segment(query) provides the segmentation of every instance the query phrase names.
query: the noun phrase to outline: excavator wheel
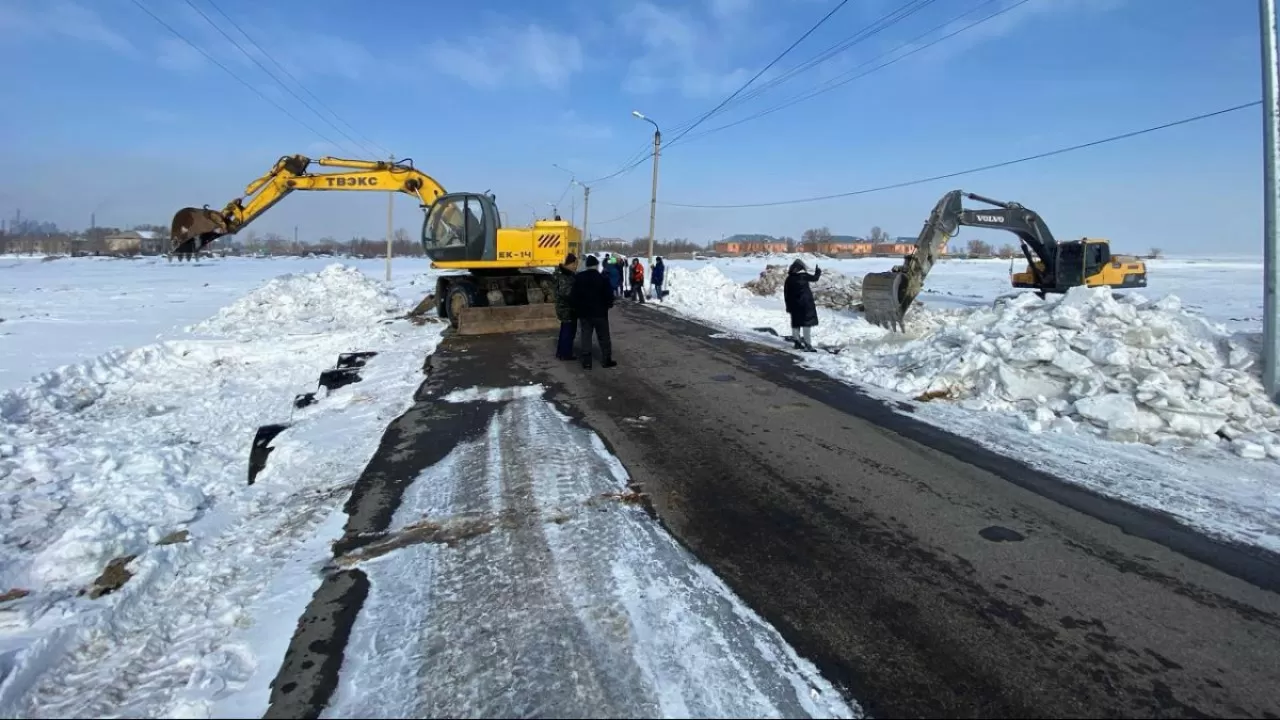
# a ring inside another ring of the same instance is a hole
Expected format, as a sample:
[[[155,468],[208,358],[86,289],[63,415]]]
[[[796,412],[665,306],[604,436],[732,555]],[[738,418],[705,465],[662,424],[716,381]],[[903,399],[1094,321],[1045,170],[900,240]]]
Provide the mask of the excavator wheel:
[[[903,331],[904,327],[903,320],[910,301],[904,302],[905,274],[897,271],[868,273],[863,279],[862,298],[865,319],[870,323],[891,330]]]

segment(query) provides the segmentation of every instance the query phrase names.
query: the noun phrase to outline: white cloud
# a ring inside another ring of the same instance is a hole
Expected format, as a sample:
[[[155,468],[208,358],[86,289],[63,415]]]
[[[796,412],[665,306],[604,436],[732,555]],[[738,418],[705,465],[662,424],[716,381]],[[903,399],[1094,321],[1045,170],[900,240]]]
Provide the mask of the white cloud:
[[[438,72],[455,77],[477,88],[486,89],[529,83],[545,88],[559,90],[566,88],[573,75],[583,70],[583,55],[580,41],[574,36],[531,24],[521,28],[496,26],[481,35],[474,35],[456,41],[438,40],[428,44],[427,51],[429,65]]]
[[[7,40],[20,39],[38,39],[53,36],[59,36],[106,49],[124,55],[135,55],[138,51],[125,36],[110,28],[93,9],[69,0],[57,0],[53,2],[16,2],[9,0],[0,9],[0,31]]]
[[[742,67],[726,67],[730,46],[741,37],[740,28],[745,25],[746,15],[752,5],[742,0],[712,0],[709,19],[701,19],[688,10],[665,7],[643,0],[618,18],[621,31],[640,45],[641,52],[629,63],[623,85],[627,91],[637,94],[653,94],[665,91],[675,91],[690,99],[701,99],[728,94],[754,73]]]

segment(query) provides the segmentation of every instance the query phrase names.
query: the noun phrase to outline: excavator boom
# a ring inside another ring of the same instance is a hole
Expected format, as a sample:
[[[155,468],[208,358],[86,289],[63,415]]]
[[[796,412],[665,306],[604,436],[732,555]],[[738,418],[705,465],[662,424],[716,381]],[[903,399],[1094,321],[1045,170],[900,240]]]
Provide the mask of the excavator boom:
[[[954,190],[943,196],[935,206],[917,238],[915,251],[904,259],[904,264],[886,272],[868,274],[864,277],[862,295],[865,319],[873,324],[891,329],[902,329],[904,315],[923,287],[924,280],[949,240],[957,232],[960,216],[962,191]]]
[[[195,253],[222,237],[240,231],[294,190],[400,192],[417,197],[424,207],[446,192],[444,188],[431,177],[413,167],[411,160],[389,161],[368,161],[323,157],[313,162],[320,166],[342,168],[346,171],[327,173],[308,173],[311,159],[301,155],[281,157],[271,170],[248,185],[243,196],[233,200],[220,210],[190,207],[179,210],[174,217],[171,230],[171,252],[179,255]]]
[[[569,253],[581,253],[581,232],[557,216],[553,221],[536,220],[531,227],[503,228],[495,197],[491,193],[447,192],[435,179],[413,167],[411,160],[391,161],[354,160],[323,157],[313,163],[338,170],[326,173],[308,172],[314,161],[300,154],[280,158],[269,171],[248,185],[244,194],[221,209],[186,207],[175,213],[171,233],[171,255],[187,259],[219,238],[240,231],[294,190],[400,192],[416,197],[424,211],[422,238],[423,251],[435,269],[456,271],[438,276],[433,298],[437,315],[445,319],[463,335],[552,329],[561,326],[554,309],[556,281],[547,270],[560,264]],[[414,313],[430,307],[425,300]]]
[[[1057,242],[1039,214],[1018,203],[1002,201],[954,189],[944,195],[932,211],[917,240],[915,251],[890,271],[865,275],[863,287],[863,302],[866,319],[871,323],[891,329],[902,330],[904,315],[923,288],[924,281],[939,254],[961,226],[1003,230],[1017,235],[1028,269],[1011,277],[1014,287],[1032,288],[1042,293],[1060,293],[1081,285],[1092,287],[1137,288],[1146,286],[1146,265],[1135,258],[1112,256],[1107,240],[1094,238]],[[963,198],[990,205],[993,209],[965,209],[962,204]]]

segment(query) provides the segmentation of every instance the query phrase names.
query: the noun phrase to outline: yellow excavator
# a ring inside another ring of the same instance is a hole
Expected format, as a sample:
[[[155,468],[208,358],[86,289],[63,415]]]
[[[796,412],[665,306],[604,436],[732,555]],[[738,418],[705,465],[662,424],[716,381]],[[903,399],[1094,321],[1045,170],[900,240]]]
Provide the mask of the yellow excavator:
[[[549,270],[562,262],[567,253],[581,254],[581,232],[564,220],[536,220],[531,227],[503,228],[494,196],[490,193],[448,192],[432,177],[413,167],[412,160],[374,161],[322,157],[313,162],[318,165],[343,169],[333,173],[310,173],[311,159],[299,154],[280,158],[270,171],[247,186],[244,196],[231,201],[221,210],[189,207],[179,210],[172,221],[170,253],[181,259],[195,254],[219,238],[238,232],[293,191],[401,192],[417,198],[425,212],[421,243],[433,269],[460,271],[438,277],[434,296],[437,316],[447,319],[459,334],[484,334],[551,329],[559,326],[554,309],[554,279]]]
[[[1075,286],[1126,288],[1147,287],[1146,263],[1134,256],[1112,255],[1108,241],[1099,237],[1057,242],[1039,214],[1016,202],[1006,202],[955,189],[944,195],[935,206],[916,241],[915,251],[890,271],[865,275],[862,289],[864,315],[868,322],[890,329],[901,330],[906,312],[922,290],[925,278],[948,241],[964,226],[1004,230],[1016,234],[1027,263],[1025,271],[1010,274],[1012,287],[1036,289],[1039,293],[1063,293]],[[963,199],[984,203],[996,209],[965,209]]]

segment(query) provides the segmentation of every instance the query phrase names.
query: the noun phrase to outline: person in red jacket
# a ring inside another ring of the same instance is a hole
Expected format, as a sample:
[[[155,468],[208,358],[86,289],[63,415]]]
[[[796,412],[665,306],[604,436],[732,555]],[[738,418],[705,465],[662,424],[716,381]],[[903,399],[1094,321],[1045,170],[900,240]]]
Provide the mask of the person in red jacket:
[[[645,278],[645,269],[638,258],[633,258],[629,271],[631,288],[631,294],[634,300],[640,303],[645,303],[643,286]]]

